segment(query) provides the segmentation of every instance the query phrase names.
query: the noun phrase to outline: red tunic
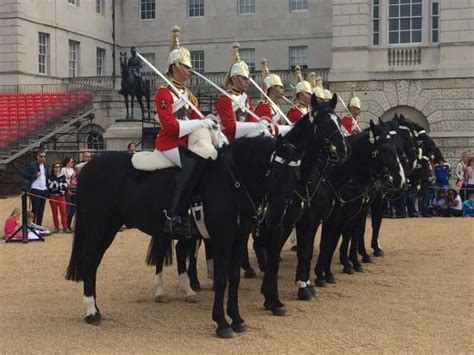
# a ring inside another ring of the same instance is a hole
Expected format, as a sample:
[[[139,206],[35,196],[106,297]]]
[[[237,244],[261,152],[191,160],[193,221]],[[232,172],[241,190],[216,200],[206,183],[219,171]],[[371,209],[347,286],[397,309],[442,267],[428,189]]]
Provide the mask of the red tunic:
[[[278,115],[277,114],[275,110],[273,109],[271,105],[267,100],[262,100],[264,101],[259,101],[255,110],[256,115],[260,117],[268,117],[270,123],[274,123],[274,117]]]
[[[230,98],[225,95],[221,94],[218,98],[216,105],[216,110],[221,120],[223,128],[223,132],[229,141],[230,142],[235,139],[236,129],[236,121],[247,122],[256,122],[256,119],[247,113],[244,113],[241,109],[233,107],[233,103]],[[246,104],[246,109],[254,112],[254,107],[252,101],[247,97]],[[240,93],[239,93],[234,90],[229,90],[228,93],[233,96],[237,99],[240,97]]]
[[[295,123],[300,120],[303,116],[305,114],[308,112],[308,107],[299,102],[296,102],[294,107],[290,108],[290,109],[287,114],[288,119],[292,122],[290,123]]]
[[[187,147],[188,141],[188,137],[186,136],[179,138],[179,117],[183,119],[186,114],[189,119],[199,119],[199,116],[185,104],[181,109],[173,113],[173,107],[179,99],[173,94],[171,89],[167,86],[162,86],[156,91],[155,102],[156,110],[161,127],[161,128],[155,140],[155,149],[162,151],[164,151],[175,148],[179,145]],[[175,85],[180,91],[188,93],[188,99],[194,106],[198,107],[198,102],[194,95],[185,87],[178,83],[174,83]]]
[[[348,133],[348,135],[351,135],[352,133],[353,121],[351,117],[349,116],[344,116],[341,120],[341,125],[345,128]]]

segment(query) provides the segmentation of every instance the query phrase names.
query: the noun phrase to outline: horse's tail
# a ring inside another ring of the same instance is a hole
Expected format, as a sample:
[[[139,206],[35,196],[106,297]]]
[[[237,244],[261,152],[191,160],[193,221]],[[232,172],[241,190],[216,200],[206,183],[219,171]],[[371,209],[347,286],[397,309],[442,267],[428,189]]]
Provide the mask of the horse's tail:
[[[150,266],[155,265],[159,262],[163,262],[163,256],[162,251],[164,246],[166,249],[164,257],[164,262],[166,266],[172,265],[173,261],[173,241],[171,238],[167,239],[160,237],[156,236],[152,236],[149,244],[146,259],[146,264]],[[166,243],[166,245],[163,244]]]
[[[84,241],[84,236],[83,223],[79,206],[78,206],[76,214],[76,222],[72,250],[70,259],[65,276],[66,280],[76,281],[78,282],[83,280],[83,277],[81,267],[81,254],[83,249]]]

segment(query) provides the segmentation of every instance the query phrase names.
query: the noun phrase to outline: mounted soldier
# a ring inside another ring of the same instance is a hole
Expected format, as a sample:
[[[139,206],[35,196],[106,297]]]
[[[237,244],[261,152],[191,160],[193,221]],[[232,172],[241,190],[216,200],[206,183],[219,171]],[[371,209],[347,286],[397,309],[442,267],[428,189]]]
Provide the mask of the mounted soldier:
[[[251,99],[247,96],[246,92],[249,86],[249,70],[248,66],[244,61],[240,59],[239,52],[240,47],[237,43],[233,45],[233,56],[232,65],[226,79],[226,85],[231,88],[226,92],[229,96],[222,94],[219,96],[216,104],[217,113],[221,121],[223,128],[223,132],[230,143],[235,139],[243,137],[254,131],[260,131],[267,128],[266,121],[259,122],[249,113],[254,112],[254,107]]]
[[[187,237],[194,233],[188,211],[191,196],[195,187],[200,180],[207,166],[207,160],[188,150],[188,135],[202,128],[211,129],[216,124],[211,118],[204,118],[197,108],[199,103],[196,98],[184,83],[190,76],[192,67],[190,53],[186,48],[179,46],[180,28],[175,26],[172,31],[172,41],[168,58],[168,66],[167,75],[170,79],[170,85],[162,85],[156,93],[155,102],[158,119],[161,125],[161,129],[155,140],[155,149],[160,151],[172,162],[182,170],[176,174],[176,183],[171,205],[165,213],[167,217],[164,228],[165,232],[176,237]]]
[[[360,130],[357,124],[357,122],[360,116],[361,110],[361,102],[360,98],[356,96],[355,91],[355,86],[353,86],[351,92],[351,97],[348,105],[348,109],[350,114],[344,116],[341,121],[342,126],[346,129],[348,135],[360,133]]]
[[[130,69],[130,71],[138,89],[143,91],[142,80],[142,75],[141,70],[142,64],[140,60],[137,56],[136,48],[133,45],[130,50],[131,56],[128,60],[127,64]]]
[[[308,112],[311,101],[312,89],[311,84],[307,81],[303,80],[301,69],[298,65],[295,68],[295,73],[297,81],[295,87],[295,91],[294,106],[288,111],[287,116],[289,120],[293,123],[297,122],[304,115]]]

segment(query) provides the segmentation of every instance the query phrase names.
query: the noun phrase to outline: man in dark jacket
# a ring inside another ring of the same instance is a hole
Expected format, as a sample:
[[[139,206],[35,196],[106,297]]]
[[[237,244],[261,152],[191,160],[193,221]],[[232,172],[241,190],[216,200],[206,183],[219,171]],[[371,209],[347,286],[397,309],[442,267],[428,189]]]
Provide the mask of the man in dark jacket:
[[[25,179],[24,184],[24,191],[29,192],[31,200],[32,210],[35,216],[34,223],[40,225],[42,224],[43,214],[46,200],[48,196],[47,182],[49,173],[48,168],[45,162],[46,160],[46,152],[40,148],[36,153],[36,160],[27,163],[22,173],[22,177]]]

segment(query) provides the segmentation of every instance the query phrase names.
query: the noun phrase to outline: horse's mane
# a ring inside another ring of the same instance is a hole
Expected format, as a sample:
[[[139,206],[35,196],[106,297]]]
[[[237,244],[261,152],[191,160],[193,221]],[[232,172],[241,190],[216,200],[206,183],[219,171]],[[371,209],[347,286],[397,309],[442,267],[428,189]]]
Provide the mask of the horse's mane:
[[[269,162],[269,157],[273,151],[275,146],[275,139],[272,137],[266,137],[262,135],[250,138],[240,138],[235,140],[230,144],[219,149],[219,155],[231,155],[236,165],[242,165],[242,167],[248,167],[249,170],[268,166]],[[245,164],[240,164],[240,162],[245,162]]]

